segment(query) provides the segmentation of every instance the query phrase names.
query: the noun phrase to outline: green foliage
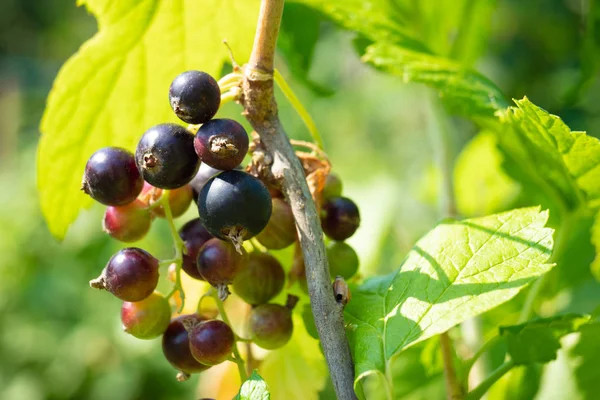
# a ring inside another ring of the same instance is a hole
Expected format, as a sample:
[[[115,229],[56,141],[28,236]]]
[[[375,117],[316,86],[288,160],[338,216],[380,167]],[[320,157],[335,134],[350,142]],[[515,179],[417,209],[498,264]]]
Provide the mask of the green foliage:
[[[247,381],[243,383],[240,389],[240,393],[236,396],[235,400],[269,400],[271,397],[267,387],[266,383],[258,373],[255,369],[252,374]]]
[[[83,207],[89,207],[92,201],[79,190],[85,162],[94,151],[105,146],[119,146],[132,150],[142,133],[154,124],[174,119],[168,104],[167,93],[171,80],[181,72],[190,69],[199,69],[218,76],[225,61],[229,59],[228,51],[221,41],[226,38],[240,60],[246,60],[250,51],[258,8],[258,0],[231,3],[226,9],[218,0],[186,0],[179,2],[160,0],[130,0],[124,1],[90,0],[83,2],[98,20],[99,32],[82,47],[63,67],[56,78],[41,125],[42,136],[38,154],[38,184],[42,209],[51,231],[57,238],[62,238]],[[217,10],[207,17],[207,9]]]
[[[597,213],[595,217],[591,232],[591,236],[592,242],[595,246],[596,253],[596,257],[592,263],[591,266],[592,273],[597,280],[600,280],[600,213]]]
[[[506,339],[508,352],[511,358],[517,365],[521,365],[533,363],[546,363],[556,359],[557,355],[557,351],[561,348],[560,339],[564,336],[571,333],[579,331],[582,327],[590,322],[591,317],[583,315],[569,314],[534,320],[523,324],[510,326],[504,326],[499,328],[500,335]]]
[[[525,286],[551,268],[547,261],[552,251],[552,230],[544,227],[548,217],[547,212],[540,212],[539,208],[526,208],[486,217],[462,221],[446,221],[439,225],[417,243],[397,272],[387,276],[373,279],[353,290],[353,297],[346,309],[346,318],[353,325],[349,332],[349,337],[354,356],[357,380],[374,373],[385,373],[388,363],[398,352],[411,345],[443,332],[465,320],[484,312],[512,298]]]

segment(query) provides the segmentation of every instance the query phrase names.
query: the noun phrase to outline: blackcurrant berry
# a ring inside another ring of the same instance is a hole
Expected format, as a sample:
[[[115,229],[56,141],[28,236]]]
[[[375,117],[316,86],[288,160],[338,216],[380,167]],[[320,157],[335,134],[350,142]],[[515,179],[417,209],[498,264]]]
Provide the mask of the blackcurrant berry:
[[[349,279],[358,271],[359,263],[359,257],[351,246],[344,242],[332,242],[326,249],[331,278],[334,279],[337,275],[341,276],[345,279]]]
[[[171,321],[163,335],[162,342],[163,353],[165,357],[173,367],[186,374],[202,372],[210,367],[202,364],[195,360],[191,352],[189,342],[189,335],[186,326],[197,324],[206,319],[197,314],[187,314],[175,318]]]
[[[360,225],[360,216],[358,208],[352,200],[344,197],[333,197],[324,203],[322,208],[321,223],[324,233],[333,240],[342,241],[352,236]]]
[[[152,339],[161,335],[165,332],[170,322],[171,312],[171,308],[166,298],[158,292],[155,292],[143,300],[136,302],[124,302],[121,309],[121,319],[124,331],[135,337],[141,339]]]
[[[276,250],[285,248],[295,242],[297,235],[294,217],[290,206],[282,198],[274,198],[272,201],[272,213],[267,226],[255,237],[259,242],[268,249]]]
[[[249,327],[250,339],[257,345],[262,348],[270,350],[276,349],[285,345],[291,338],[293,331],[293,324],[290,309],[284,306],[276,304],[264,304],[252,309],[249,319]]]
[[[177,116],[183,121],[192,124],[200,124],[209,121],[217,112],[219,108],[221,99],[221,93],[217,81],[210,75],[204,72],[192,70],[181,73],[175,78],[171,84],[169,91],[169,99],[171,107]]]
[[[195,325],[189,333],[190,349],[193,356],[196,360],[202,364],[212,366],[219,364],[228,359],[231,355],[235,343],[235,339],[233,331],[225,322],[218,320],[209,320]]]
[[[110,259],[102,273],[97,279],[90,281],[90,286],[99,289],[104,289],[110,292],[118,298],[124,301],[135,302],[143,300],[151,294],[156,288],[159,276],[159,261],[147,252],[138,248],[126,248],[121,250]]]
[[[253,305],[258,305],[266,303],[282,291],[285,281],[285,274],[281,265],[277,259],[268,253],[253,252],[248,255],[247,266],[240,271],[235,278],[233,284],[233,291],[247,303]]]
[[[116,147],[106,147],[97,151],[91,156],[86,165],[81,188],[84,192],[100,203],[107,205],[118,206],[124,205],[130,203],[137,197],[141,190],[143,185],[143,181],[137,168],[134,157],[132,153],[124,149]]]
[[[179,217],[185,213],[189,207],[192,201],[193,194],[192,189],[189,185],[185,185],[179,188],[170,190],[168,194],[168,199],[171,212],[173,218]],[[163,205],[152,209],[152,213],[157,216],[161,218],[166,218],[166,217]]]
[[[147,234],[150,229],[152,221],[152,215],[146,205],[141,201],[137,199],[132,202],[123,206],[109,206],[105,211],[102,225],[104,231],[114,238],[123,242],[133,242],[141,239]]]
[[[194,141],[194,146],[197,154],[203,163],[220,170],[232,170],[242,162],[248,150],[249,142],[247,133],[243,126],[234,120],[228,119],[214,119],[203,124],[197,131]]]
[[[262,231],[267,224],[271,215],[272,205],[268,190],[258,179],[242,171],[232,170],[223,172],[210,179],[202,189],[198,197],[198,207],[200,219],[209,232],[215,236],[230,241],[241,251],[241,245],[244,240],[249,239]]]
[[[154,126],[144,133],[137,146],[135,157],[137,165],[145,181],[153,186],[164,189],[173,189],[183,186],[192,180],[199,168],[200,162],[193,148],[193,135],[183,127],[175,124],[166,123]]]
[[[228,293],[227,285],[232,283],[238,273],[246,266],[247,260],[247,254],[242,248],[240,254],[231,243],[215,238],[207,241],[200,249],[198,254],[197,263],[198,270],[200,274],[205,280],[218,289],[219,293],[219,297],[223,300],[227,297]]]
[[[193,196],[194,200],[197,204],[198,195],[202,188],[212,177],[223,171],[211,167],[204,163],[202,163],[196,175],[189,184],[193,190]]]
[[[189,276],[195,279],[204,280],[197,269],[197,259],[200,248],[209,240],[213,238],[213,237],[204,227],[198,218],[188,221],[188,222],[181,227],[179,231],[179,235],[184,242],[185,248],[185,252],[183,256],[183,261],[182,268]]]
[[[333,197],[337,197],[341,196],[343,187],[342,181],[338,175],[334,173],[329,173],[326,178],[324,186],[322,193],[322,200],[325,201]]]

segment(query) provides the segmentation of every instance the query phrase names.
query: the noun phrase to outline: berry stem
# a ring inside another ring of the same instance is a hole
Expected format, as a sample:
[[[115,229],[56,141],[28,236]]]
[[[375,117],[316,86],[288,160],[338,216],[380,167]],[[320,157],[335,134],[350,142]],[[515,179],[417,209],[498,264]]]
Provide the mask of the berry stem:
[[[175,255],[171,263],[176,264],[175,275],[176,277],[174,286],[170,293],[166,296],[168,300],[178,291],[181,299],[181,304],[178,311],[179,313],[183,310],[185,303],[185,294],[181,282],[181,272],[183,261],[183,250],[185,245],[178,233],[172,214],[169,202],[169,190],[164,190],[160,200],[158,200],[162,203],[165,215],[174,244],[175,250]]]
[[[250,59],[244,70],[244,78],[240,100],[244,107],[244,114],[259,136],[265,150],[274,162],[270,166],[273,177],[281,182],[281,189],[293,212],[303,254],[312,311],[337,398],[341,400],[353,400],[357,398],[354,389],[354,367],[346,334],[343,317],[343,306],[336,302],[332,291],[328,265],[319,215],[308,186],[302,165],[291,144],[279,119],[274,94],[274,57],[284,4],[284,0],[262,0],[253,48]]]
[[[221,99],[221,106],[232,101],[236,101],[239,100],[240,94],[241,93],[239,89],[235,86],[229,90],[225,93],[222,94]]]
[[[237,364],[240,376],[242,382],[246,381],[248,377],[246,373],[245,363],[239,352],[238,348],[237,343],[240,340],[236,333],[234,334],[234,338],[233,353],[234,357],[230,358],[230,361],[234,362]],[[227,325],[232,326],[230,321],[225,310],[223,302],[216,291],[212,290],[206,294],[210,294],[214,298],[220,315],[222,319]]]

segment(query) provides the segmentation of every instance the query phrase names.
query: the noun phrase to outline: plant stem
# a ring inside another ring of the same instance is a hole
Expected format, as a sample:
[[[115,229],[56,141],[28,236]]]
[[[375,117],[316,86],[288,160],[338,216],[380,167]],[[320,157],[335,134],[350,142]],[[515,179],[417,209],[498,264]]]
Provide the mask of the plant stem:
[[[354,381],[354,368],[343,320],[343,305],[337,303],[334,297],[318,214],[307,184],[302,166],[293,149],[279,119],[274,94],[274,84],[273,77],[275,48],[283,11],[284,0],[262,0],[254,44],[249,63],[245,67],[245,78],[243,82],[241,101],[245,108],[244,114],[259,136],[262,143],[272,157],[271,173],[281,182],[281,189],[293,211],[304,258],[312,311],[338,400],[357,399],[353,389]]]
[[[478,359],[489,350],[503,339],[500,336],[496,335],[485,343],[484,345],[480,347],[478,351],[469,359],[465,361],[464,368],[466,374],[464,379],[467,379],[469,374],[470,370]]]
[[[503,364],[495,370],[480,384],[477,387],[467,394],[465,400],[479,400],[491,387],[497,381],[514,367],[515,367],[515,364],[511,359]]]
[[[167,296],[169,299],[175,292],[179,292],[181,300],[181,305],[178,311],[179,313],[183,310],[185,303],[185,294],[181,282],[181,273],[183,258],[183,250],[185,245],[176,228],[170,207],[169,200],[169,190],[164,190],[160,201],[163,207],[165,215],[174,244],[175,250],[175,256],[172,262],[176,264],[176,282],[171,292]]]
[[[448,332],[440,333],[440,342],[444,367],[444,373],[446,385],[447,399],[452,400],[464,399],[464,391],[456,374],[456,371],[454,367],[453,356],[453,347]]]
[[[246,381],[249,378],[246,372],[245,363],[239,352],[237,344],[237,337],[238,336],[234,335],[234,340],[233,353],[234,357],[229,360],[237,364],[240,377],[242,382]],[[226,324],[231,327],[231,323],[224,308],[224,306],[216,291],[212,291],[211,295],[212,295],[215,300],[219,313],[221,317]]]

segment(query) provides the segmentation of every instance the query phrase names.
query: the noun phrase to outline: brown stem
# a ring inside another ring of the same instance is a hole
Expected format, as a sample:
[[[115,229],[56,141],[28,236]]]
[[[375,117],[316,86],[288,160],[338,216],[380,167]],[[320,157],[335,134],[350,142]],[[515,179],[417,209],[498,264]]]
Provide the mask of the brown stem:
[[[453,355],[453,349],[451,340],[447,332],[445,332],[440,335],[440,342],[442,355],[443,359],[447,398],[449,400],[460,400],[464,398],[464,391],[458,380],[454,366]]]
[[[357,399],[353,389],[354,379],[354,369],[343,321],[343,306],[337,303],[334,297],[318,214],[307,184],[302,166],[294,151],[278,117],[273,88],[273,64],[277,37],[283,11],[284,0],[262,0],[253,50],[248,64],[245,69],[241,100],[246,118],[259,135],[266,150],[271,154],[273,162],[271,168],[274,177],[282,182],[282,191],[291,206],[296,222],[297,230],[305,261],[307,280],[312,310],[324,353],[328,364],[331,377],[338,399]]]

